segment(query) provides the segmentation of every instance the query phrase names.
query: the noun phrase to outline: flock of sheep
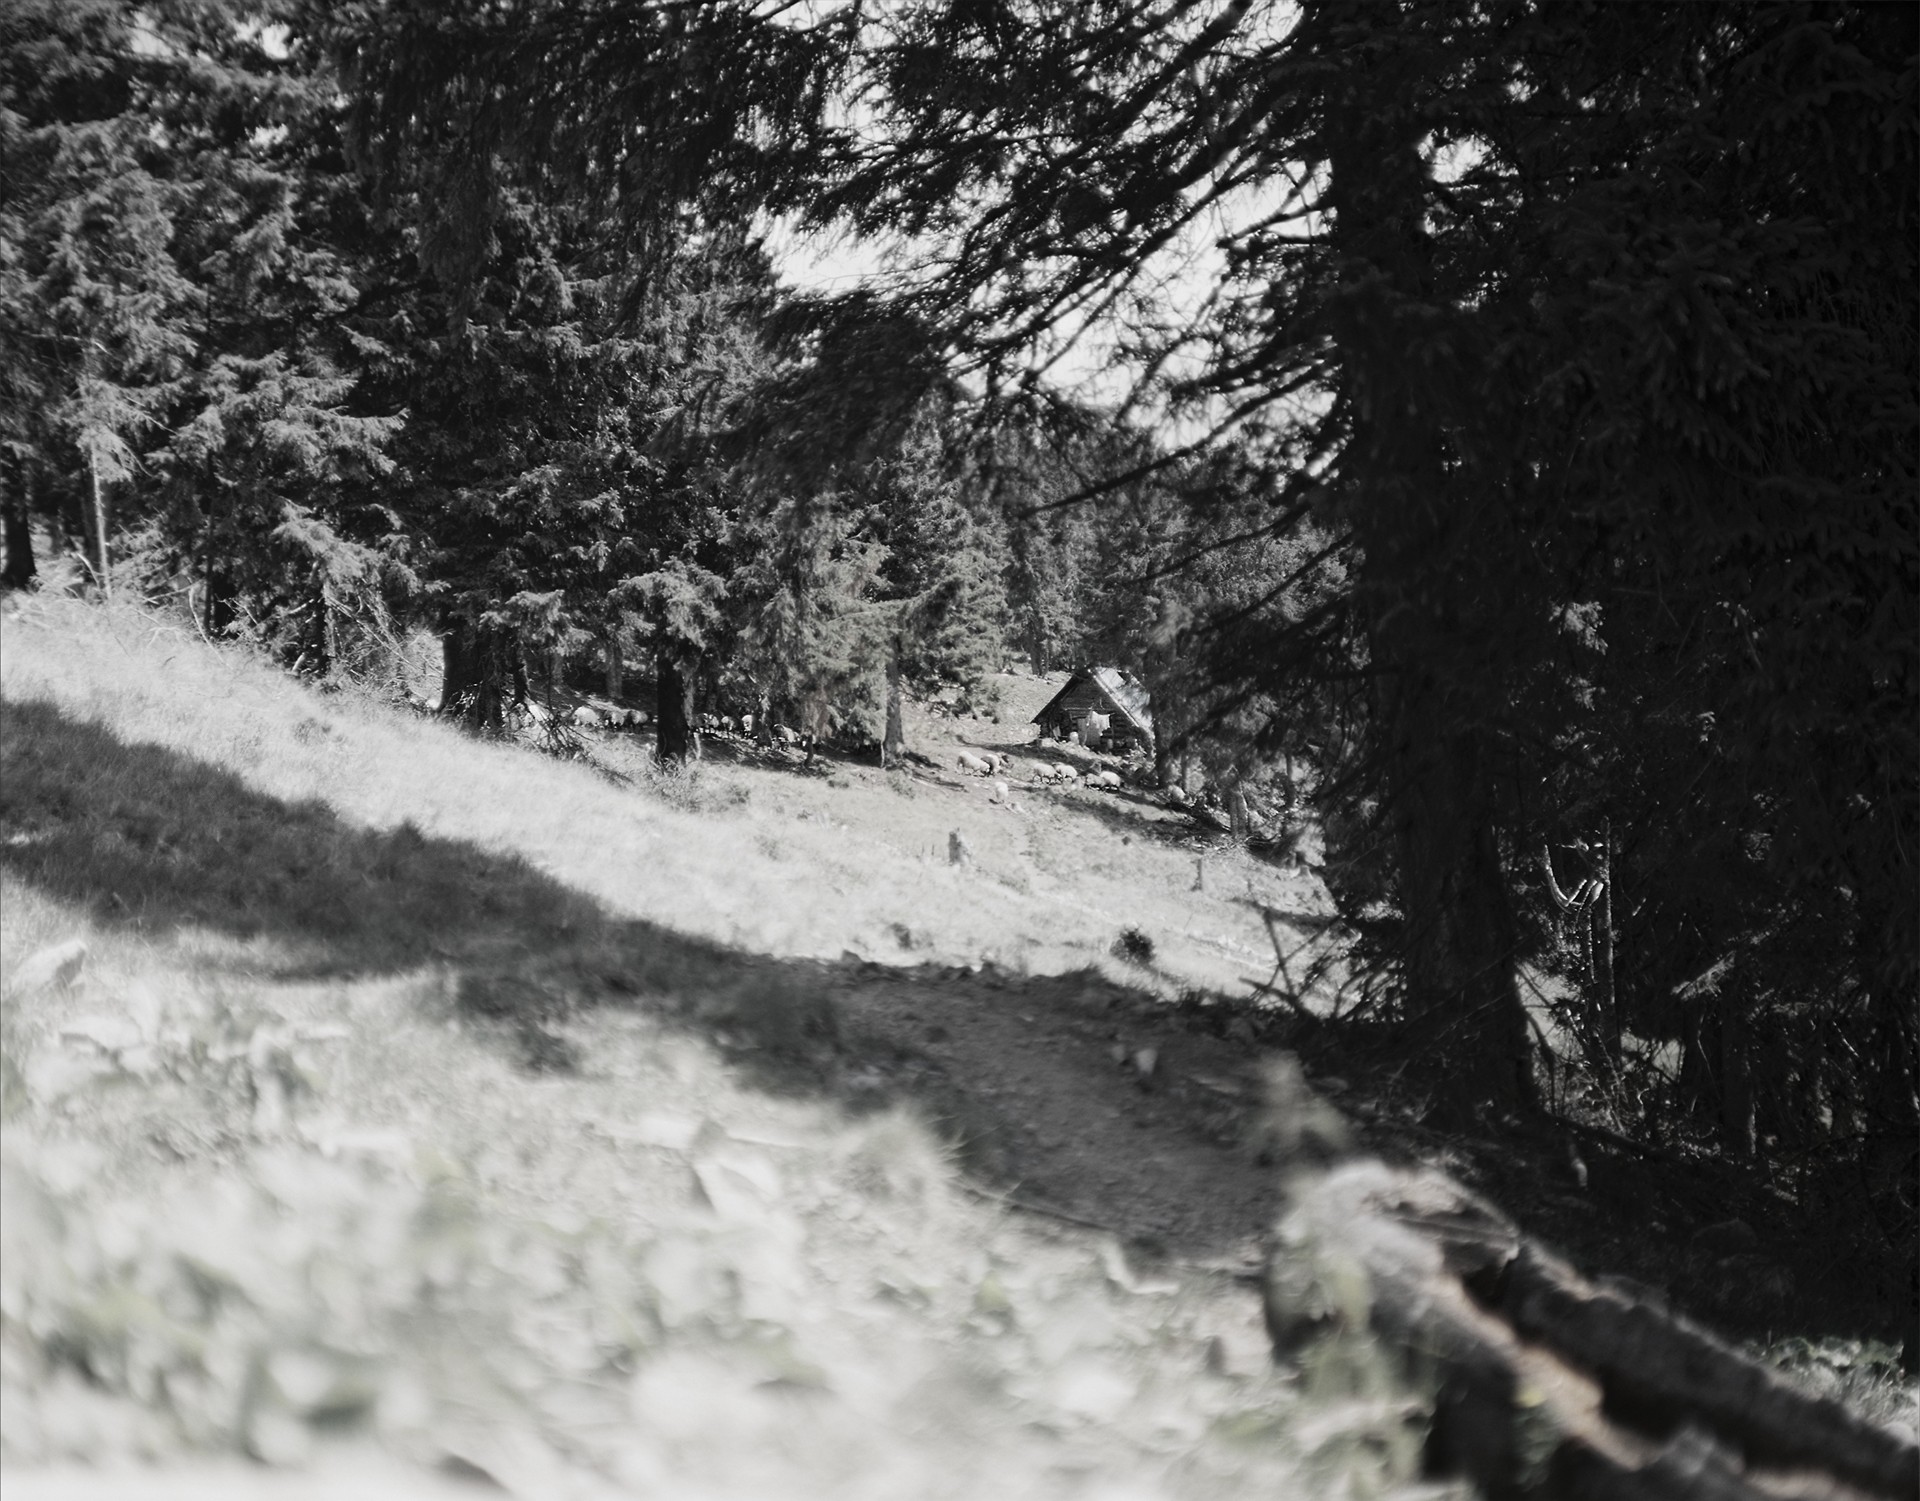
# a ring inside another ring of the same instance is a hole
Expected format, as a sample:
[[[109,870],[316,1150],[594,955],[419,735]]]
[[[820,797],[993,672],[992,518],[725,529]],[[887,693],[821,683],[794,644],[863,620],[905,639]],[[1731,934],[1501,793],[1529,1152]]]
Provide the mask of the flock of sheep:
[[[514,705],[509,717],[527,728],[543,728],[557,719],[581,730],[637,729],[651,722],[646,712],[628,707],[608,708],[584,704],[556,713],[531,698]],[[1028,780],[1039,785],[1076,785],[1116,792],[1126,785],[1121,775],[1110,768],[1087,772],[1067,762],[1041,763],[1031,768]],[[959,771],[983,778],[1003,779],[1010,774],[1010,759],[1005,752],[961,750],[955,759]],[[755,738],[756,720],[752,713],[737,716],[708,712],[699,716],[699,727],[704,733],[726,737]],[[790,727],[778,723],[759,727],[764,738],[783,747],[804,748],[805,737]],[[407,691],[408,705],[428,714],[439,711],[438,696],[428,699]],[[1008,796],[1004,780],[994,782],[1000,799]]]
[[[1077,784],[1107,790],[1119,790],[1125,782],[1118,772],[1106,769],[1084,774],[1076,767],[1068,763],[1042,763],[1031,772],[1031,780],[1043,784]],[[1004,777],[1008,767],[1008,758],[1005,753],[992,751],[978,752],[963,750],[956,756],[956,765],[961,771],[983,777]]]
[[[703,733],[729,737],[755,738],[757,718],[750,712],[736,717],[729,714],[707,712],[700,715],[700,727]],[[773,723],[758,726],[763,737],[779,745],[790,747],[803,747],[806,737],[785,724]]]

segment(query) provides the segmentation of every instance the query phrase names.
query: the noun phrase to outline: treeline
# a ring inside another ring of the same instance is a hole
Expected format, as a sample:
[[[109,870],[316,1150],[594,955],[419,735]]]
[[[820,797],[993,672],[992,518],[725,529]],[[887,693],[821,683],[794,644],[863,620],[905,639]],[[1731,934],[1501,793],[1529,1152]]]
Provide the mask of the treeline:
[[[1375,964],[1364,1010],[1456,1119],[1540,1109],[1543,1059],[1525,987],[1541,965],[1566,975],[1578,1107],[1619,1133],[1649,1132],[1752,1163],[1912,1295],[1920,1152],[1917,469],[1920,302],[1915,8],[1866,5],[1339,4],[908,1],[881,14],[741,0],[442,0],[403,6],[14,4],[5,19],[4,368],[9,559],[31,516],[82,542],[104,587],[188,589],[206,630],[251,632],[292,662],[335,669],[398,612],[443,632],[453,696],[482,724],[553,663],[655,678],[668,754],[702,692],[781,706],[814,730],[879,723],[898,683],[1108,656],[1142,669],[1169,737],[1309,768],[1334,891]],[[783,294],[753,225],[848,229],[895,246],[898,269],[849,294]],[[1104,398],[1060,394],[1098,337]]]
[[[1179,476],[1161,475],[1070,506],[1134,439],[1096,411],[1065,405],[993,416],[940,366],[932,336],[909,319],[823,326],[795,313],[763,246],[737,226],[709,219],[652,252],[589,204],[501,183],[469,215],[485,244],[467,246],[444,225],[459,163],[445,152],[371,172],[338,59],[377,14],[213,0],[189,5],[11,4],[0,24],[5,93],[0,308],[7,582],[32,580],[36,529],[60,555],[83,557],[96,586],[186,608],[209,637],[245,636],[308,675],[390,673],[400,632],[424,623],[445,641],[444,709],[493,727],[557,677],[587,675],[613,695],[657,694],[662,755],[677,759],[700,706],[772,709],[814,734],[880,739],[890,684],[977,683],[1015,658],[1043,671],[1139,646],[1159,596],[1135,546],[1141,526],[1179,527]]]

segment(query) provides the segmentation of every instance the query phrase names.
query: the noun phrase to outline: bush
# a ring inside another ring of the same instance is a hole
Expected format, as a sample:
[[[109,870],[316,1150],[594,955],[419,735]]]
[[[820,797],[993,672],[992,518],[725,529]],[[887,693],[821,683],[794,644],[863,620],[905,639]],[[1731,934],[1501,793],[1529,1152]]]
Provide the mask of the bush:
[[[1114,943],[1112,950],[1115,956],[1127,962],[1142,965],[1151,964],[1156,949],[1152,939],[1138,928],[1129,927],[1124,929]]]

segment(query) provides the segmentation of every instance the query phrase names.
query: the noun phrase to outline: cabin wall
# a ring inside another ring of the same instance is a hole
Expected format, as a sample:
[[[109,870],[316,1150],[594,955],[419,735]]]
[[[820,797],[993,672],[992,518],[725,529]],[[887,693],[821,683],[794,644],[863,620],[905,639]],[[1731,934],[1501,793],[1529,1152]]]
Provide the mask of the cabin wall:
[[[1090,681],[1073,687],[1050,705],[1040,722],[1043,734],[1064,741],[1075,731],[1081,729],[1088,714],[1094,712],[1107,714],[1110,719],[1108,745],[1111,750],[1134,744],[1151,753],[1151,739],[1139,731],[1102,689]]]

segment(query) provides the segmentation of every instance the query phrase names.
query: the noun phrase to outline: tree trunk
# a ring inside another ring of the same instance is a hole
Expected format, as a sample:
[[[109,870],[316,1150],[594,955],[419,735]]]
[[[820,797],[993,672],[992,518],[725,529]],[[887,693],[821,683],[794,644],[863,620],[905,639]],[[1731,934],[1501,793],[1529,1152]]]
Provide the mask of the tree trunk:
[[[680,663],[668,648],[662,646],[656,652],[656,721],[657,731],[656,756],[662,764],[671,766],[683,764],[694,752],[691,675],[683,671]]]
[[[1392,803],[1405,927],[1404,966],[1413,1038],[1445,1059],[1450,1103],[1460,1116],[1483,1104],[1512,1110],[1535,1102],[1530,1056],[1515,964],[1517,937],[1492,819],[1479,796],[1481,769],[1473,732],[1458,732],[1421,751],[1403,748],[1393,773]]]
[[[605,694],[611,702],[618,705],[624,693],[624,663],[619,643],[617,632],[610,632],[605,647]]]
[[[1462,1117],[1485,1105],[1508,1110],[1529,1106],[1535,1094],[1515,961],[1516,934],[1497,842],[1492,788],[1481,725],[1501,710],[1481,684],[1473,628],[1488,605],[1486,560],[1476,557],[1432,392],[1436,349],[1414,359],[1406,343],[1433,310],[1434,269],[1420,214],[1430,190],[1420,146],[1428,130],[1418,102],[1435,83],[1404,62],[1359,70],[1327,115],[1334,247],[1343,259],[1343,290],[1329,304],[1329,326],[1340,356],[1342,400],[1353,414],[1352,434],[1338,471],[1344,512],[1362,546],[1357,594],[1368,623],[1378,743],[1396,846],[1406,938],[1403,958],[1413,1043],[1445,1064],[1443,1108]]]
[[[319,676],[330,680],[340,667],[340,648],[337,606],[330,583],[322,585],[320,603],[323,630],[324,658]]]
[[[4,571],[0,571],[0,588],[26,589],[32,586],[37,576],[37,567],[32,544],[31,519],[30,472],[25,461],[15,465],[16,484],[7,497],[4,515],[4,541],[6,556]]]
[[[457,716],[472,729],[500,730],[505,725],[505,711],[520,677],[513,640],[508,632],[457,620],[448,626],[443,636],[443,680],[441,694],[441,714]]]
[[[1751,1045],[1748,1021],[1739,996],[1722,996],[1719,1033],[1721,1047],[1720,1088],[1720,1118],[1723,1149],[1736,1160],[1751,1161],[1756,1148],[1754,1101],[1751,1072]]]
[[[110,574],[107,509],[103,486],[95,457],[90,452],[88,460],[92,499],[92,513],[96,547],[97,575],[105,601],[111,604],[112,598]]]
[[[905,753],[902,692],[901,644],[896,638],[888,660],[886,674],[886,718],[882,746],[882,765],[887,768],[899,764]]]
[[[1155,714],[1152,738],[1152,752],[1154,760],[1154,779],[1156,787],[1165,788],[1170,785],[1173,774],[1173,759],[1169,733],[1164,726],[1160,715]]]
[[[1238,840],[1244,840],[1250,836],[1251,822],[1246,795],[1243,788],[1236,784],[1228,791],[1227,804],[1232,837]]]

